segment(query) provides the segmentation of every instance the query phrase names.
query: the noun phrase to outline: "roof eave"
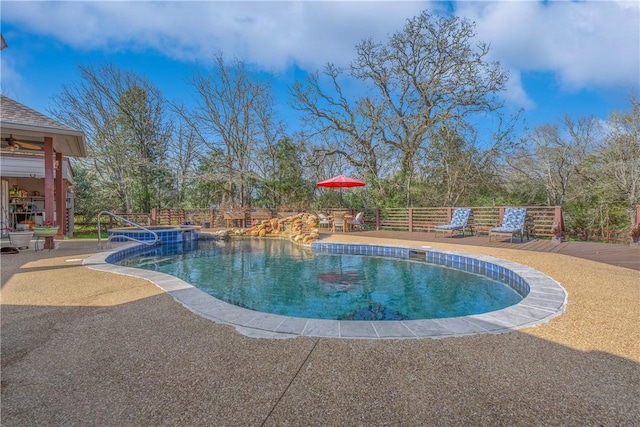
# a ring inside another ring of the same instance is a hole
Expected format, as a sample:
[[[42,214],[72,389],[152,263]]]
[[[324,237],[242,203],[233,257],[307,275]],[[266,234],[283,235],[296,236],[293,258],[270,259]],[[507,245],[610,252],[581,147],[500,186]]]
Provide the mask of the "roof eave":
[[[83,132],[71,129],[64,129],[52,127],[12,122],[3,119],[0,123],[0,128],[3,134],[18,134],[23,138],[35,138],[54,137],[54,148],[55,150],[56,140],[60,138],[65,138],[67,143],[71,149],[71,152],[59,148],[55,151],[60,151],[64,155],[72,157],[87,157],[85,142],[85,137]]]

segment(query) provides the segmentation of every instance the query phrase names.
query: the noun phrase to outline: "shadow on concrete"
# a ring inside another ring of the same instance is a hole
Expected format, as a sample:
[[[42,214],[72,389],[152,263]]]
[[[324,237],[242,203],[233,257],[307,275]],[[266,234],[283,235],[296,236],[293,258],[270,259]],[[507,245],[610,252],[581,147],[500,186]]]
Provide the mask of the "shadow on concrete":
[[[4,287],[0,317],[2,426],[47,425],[213,425],[217,426],[346,425],[488,425],[521,426],[538,425],[637,425],[640,415],[640,363],[602,351],[582,351],[533,336],[525,330],[496,335],[487,334],[455,338],[385,341],[301,338],[279,340],[250,338],[192,313],[166,294],[144,297],[139,280],[134,285],[116,284],[123,276],[109,275],[104,278],[106,286],[96,285],[93,297],[100,299],[105,286],[132,294],[129,302],[97,306],[9,304],[4,296],[9,287]],[[68,273],[94,281],[100,271],[78,276],[77,264],[38,268],[41,256],[73,259],[87,253],[82,245],[45,254],[25,253],[6,265],[2,257],[2,286],[15,274],[34,270],[40,276],[50,269],[52,279]],[[64,284],[72,293],[96,284],[79,281]],[[28,292],[33,285],[22,278],[15,291]],[[32,270],[23,268],[27,262],[37,266]]]
[[[520,332],[442,339],[380,341],[302,338],[279,340],[247,338],[228,326],[219,325],[191,313],[165,294],[113,306],[89,307],[2,305],[2,425],[223,425],[236,426],[287,425],[635,425],[640,417],[640,365],[630,360],[602,352],[583,352]]]

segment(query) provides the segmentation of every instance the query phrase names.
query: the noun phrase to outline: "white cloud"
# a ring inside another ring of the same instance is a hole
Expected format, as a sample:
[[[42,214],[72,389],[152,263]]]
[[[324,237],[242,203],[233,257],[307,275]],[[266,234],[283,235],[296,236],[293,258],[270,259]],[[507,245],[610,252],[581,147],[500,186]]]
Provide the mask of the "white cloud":
[[[556,72],[560,86],[565,90],[624,88],[637,90],[640,83],[640,5],[637,1],[535,2],[505,2],[458,2],[456,13],[476,22],[480,39],[491,43],[493,57],[500,60],[506,68],[516,69],[522,72]]]
[[[153,49],[180,60],[206,60],[219,51],[269,69],[281,70],[294,63],[309,69],[317,69],[329,62],[346,65],[353,57],[355,44],[367,36],[383,41],[388,34],[401,29],[406,20],[428,7],[428,2],[308,2],[304,1],[214,2],[175,2],[10,2],[3,6],[3,20],[23,26],[29,31],[54,37],[78,49],[101,49],[109,51]]]
[[[124,51],[157,51],[169,57],[187,62],[208,60],[220,50],[227,57],[236,57],[269,71],[286,71],[293,64],[307,70],[321,69],[328,61],[344,66],[353,59],[355,44],[368,37],[384,42],[391,33],[401,30],[406,21],[428,8],[434,13],[451,6],[445,2],[407,1],[225,1],[190,2],[172,1],[53,2],[11,1],[2,4],[2,20],[31,33],[49,36],[76,49],[109,53]],[[500,61],[511,77],[504,99],[513,106],[531,108],[534,104],[522,81],[525,72],[551,73],[556,76],[559,87],[568,92],[584,89],[607,90],[611,88],[640,90],[640,3],[636,1],[586,1],[576,2],[554,1],[460,1],[455,3],[455,13],[476,22],[479,39],[491,44],[491,59]]]
[[[21,98],[17,95],[21,92],[25,90],[25,83],[21,74],[17,71],[16,60],[9,57],[3,58],[1,53],[0,56],[0,93],[13,99],[18,100]]]
[[[509,74],[509,79],[506,85],[506,89],[504,94],[502,94],[502,98],[510,105],[527,110],[533,109],[536,106],[534,102],[528,95],[524,89],[521,79],[520,71],[515,69],[506,69]]]

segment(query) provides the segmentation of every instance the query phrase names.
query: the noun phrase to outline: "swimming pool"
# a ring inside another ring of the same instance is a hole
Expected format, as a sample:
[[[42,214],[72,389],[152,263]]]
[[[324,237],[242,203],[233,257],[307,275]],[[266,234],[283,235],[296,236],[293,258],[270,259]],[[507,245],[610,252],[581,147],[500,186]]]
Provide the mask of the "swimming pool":
[[[377,320],[333,320],[304,318],[260,312],[232,305],[214,297],[184,281],[160,272],[112,264],[147,249],[141,245],[128,245],[120,249],[95,254],[85,260],[84,264],[93,269],[145,278],[164,290],[191,311],[216,322],[234,326],[239,332],[251,336],[278,338],[288,338],[298,336],[312,336],[342,338],[392,339],[419,338],[439,338],[484,333],[502,333],[546,322],[562,313],[566,306],[567,293],[557,282],[545,275],[524,265],[487,256],[436,250],[426,247],[410,247],[406,246],[326,243],[315,243],[313,249],[317,251],[340,251],[348,253],[375,253],[379,256],[422,259],[460,269],[481,270],[499,280],[511,281],[510,286],[522,287],[527,293],[520,303],[498,310],[481,314],[443,318],[393,321]],[[197,249],[197,242],[187,242],[184,250]]]
[[[261,312],[297,317],[336,320],[407,320],[430,319],[472,315],[498,310],[518,303],[526,295],[527,289],[511,287],[508,281],[500,281],[481,274],[426,262],[424,255],[420,260],[399,253],[392,257],[370,253],[355,254],[326,250],[320,245],[311,249],[277,239],[236,239],[229,242],[202,241],[192,250],[184,251],[182,245],[163,245],[119,261],[119,265],[157,271],[180,278],[219,299],[238,306]]]

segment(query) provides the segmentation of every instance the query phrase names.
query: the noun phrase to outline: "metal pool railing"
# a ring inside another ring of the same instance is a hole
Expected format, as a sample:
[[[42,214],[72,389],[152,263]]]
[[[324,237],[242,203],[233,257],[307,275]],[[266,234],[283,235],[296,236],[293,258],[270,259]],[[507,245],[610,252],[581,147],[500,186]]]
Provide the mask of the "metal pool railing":
[[[130,225],[152,234],[154,238],[152,241],[148,241],[140,240],[124,234],[114,235],[110,235],[107,241],[107,247],[110,247],[111,240],[116,237],[144,244],[150,246],[154,245],[158,242],[159,238],[157,233],[152,230],[135,223],[124,218],[112,212],[108,211],[101,211],[98,215],[98,222],[97,226],[98,232],[98,245],[99,249],[103,249],[102,245],[101,232],[101,223],[100,218],[102,215],[106,215],[124,222]]]

